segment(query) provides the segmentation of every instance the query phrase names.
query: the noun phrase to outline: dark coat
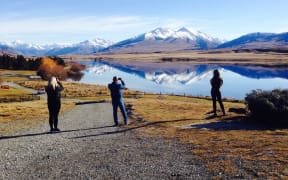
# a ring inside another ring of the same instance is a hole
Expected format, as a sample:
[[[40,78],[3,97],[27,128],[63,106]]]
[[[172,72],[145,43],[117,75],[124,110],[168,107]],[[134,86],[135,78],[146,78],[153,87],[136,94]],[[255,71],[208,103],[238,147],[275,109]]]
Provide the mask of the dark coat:
[[[121,85],[120,83],[112,82],[112,83],[108,85],[109,90],[110,88],[111,96],[112,100],[119,100],[123,98],[122,89],[125,89],[125,84],[123,80],[121,80]]]
[[[46,85],[45,90],[47,94],[47,100],[48,104],[52,104],[58,102],[62,101],[61,100],[61,94],[60,92],[64,89],[62,85],[58,85],[60,86],[57,86],[54,90],[52,86],[47,86]]]

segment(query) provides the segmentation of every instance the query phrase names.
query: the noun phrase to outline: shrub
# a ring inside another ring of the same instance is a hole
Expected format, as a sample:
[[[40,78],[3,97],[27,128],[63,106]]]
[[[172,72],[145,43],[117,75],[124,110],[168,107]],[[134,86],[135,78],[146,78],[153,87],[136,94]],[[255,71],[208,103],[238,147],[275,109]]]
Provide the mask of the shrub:
[[[256,120],[266,121],[267,122],[280,123],[284,123],[288,124],[288,89],[284,90],[277,89],[270,91],[257,90],[254,90],[246,96],[245,100],[249,111],[252,118]]]
[[[52,59],[47,57],[43,57],[41,61],[41,64],[37,72],[37,76],[38,75],[42,77],[42,79],[47,80],[51,78],[53,76],[57,77],[62,80],[65,80],[67,77],[67,73],[63,66],[58,64],[57,63],[56,61]]]

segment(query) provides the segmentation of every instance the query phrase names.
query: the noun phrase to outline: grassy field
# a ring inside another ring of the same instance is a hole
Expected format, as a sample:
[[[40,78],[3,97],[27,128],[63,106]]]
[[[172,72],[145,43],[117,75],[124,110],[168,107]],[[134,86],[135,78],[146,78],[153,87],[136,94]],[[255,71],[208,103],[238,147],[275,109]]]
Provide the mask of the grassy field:
[[[32,71],[16,70],[5,70],[1,69],[0,72],[0,76],[2,80],[2,81],[11,82],[15,82],[28,80],[28,77],[32,75],[33,76],[37,75],[36,74],[36,71]]]
[[[130,128],[144,126],[144,128],[139,128],[140,136],[165,137],[168,139],[172,139],[176,138],[185,143],[192,144],[192,155],[207,163],[208,170],[215,173],[215,178],[221,179],[220,173],[231,174],[237,177],[239,167],[246,169],[247,173],[252,174],[255,178],[274,179],[288,178],[288,147],[286,142],[288,141],[288,129],[275,129],[259,124],[252,123],[247,120],[246,114],[231,112],[226,116],[222,116],[215,118],[211,118],[209,113],[212,109],[210,100],[205,99],[182,97],[153,95],[137,100],[127,99],[126,101],[131,104],[136,119],[135,124],[132,123]],[[232,110],[246,108],[244,103],[224,102],[226,110]],[[145,119],[145,123],[141,121]]]
[[[231,64],[252,65],[256,65],[268,67],[282,67],[287,68],[288,56],[284,53],[266,52],[268,53],[248,52],[244,52],[236,53],[232,51],[216,51],[210,50],[212,51],[195,51],[175,52],[147,53],[113,54],[99,54],[87,56],[62,56],[68,60],[83,59],[100,59],[115,61],[123,63],[149,63],[170,62],[178,64],[180,63],[201,64]]]

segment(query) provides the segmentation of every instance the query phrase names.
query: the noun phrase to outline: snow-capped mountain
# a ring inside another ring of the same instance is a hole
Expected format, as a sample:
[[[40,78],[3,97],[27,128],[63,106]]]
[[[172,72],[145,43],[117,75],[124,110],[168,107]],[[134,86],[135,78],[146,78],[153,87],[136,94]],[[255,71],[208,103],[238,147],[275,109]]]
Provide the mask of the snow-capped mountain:
[[[262,33],[256,32],[258,33],[251,33],[240,37],[222,44],[217,47],[218,48],[229,48],[248,49],[256,49],[271,48],[288,47],[288,33],[282,33],[278,34],[274,33]]]
[[[33,55],[38,56],[49,55],[47,56],[61,55],[74,54],[79,55],[92,54],[96,52],[101,49],[105,48],[113,44],[113,42],[98,38],[93,40],[88,40],[78,43],[73,44],[71,43],[59,43],[44,45],[31,44],[25,43],[19,40],[11,42],[0,42],[0,50],[8,50],[14,52],[18,54],[27,55]]]
[[[9,51],[11,51],[17,54],[30,55],[39,55],[44,53],[46,48],[41,46],[41,45],[28,44],[18,40],[11,42],[0,42],[0,45],[8,47]],[[2,50],[4,49],[0,47]]]
[[[92,54],[109,46],[113,44],[113,42],[112,41],[108,41],[103,39],[97,38],[98,39],[91,40],[87,40],[76,44],[72,44],[72,45],[66,47],[54,48],[46,52],[45,55],[83,55]]]
[[[98,52],[111,53],[132,53],[145,52],[149,53],[154,52],[168,52],[188,50],[203,50],[219,48],[246,49],[267,50],[287,51],[288,47],[288,32],[279,34],[271,33],[254,33],[248,34],[227,42],[212,37],[203,32],[183,27],[181,29],[175,30],[167,28],[157,28],[153,30],[128,39],[115,43],[99,38],[94,39],[72,44],[73,43],[58,43],[45,45],[33,44],[29,44],[21,41],[7,42],[0,42],[0,51],[16,54],[40,56],[71,55],[84,55],[93,54]]]
[[[171,51],[188,50],[197,50],[214,48],[218,46],[218,45],[222,43],[221,41],[208,35],[203,32],[191,30],[187,28],[183,27],[176,31],[168,28],[158,28],[146,33],[137,36],[132,38],[121,41],[103,50],[105,52],[147,52]]]

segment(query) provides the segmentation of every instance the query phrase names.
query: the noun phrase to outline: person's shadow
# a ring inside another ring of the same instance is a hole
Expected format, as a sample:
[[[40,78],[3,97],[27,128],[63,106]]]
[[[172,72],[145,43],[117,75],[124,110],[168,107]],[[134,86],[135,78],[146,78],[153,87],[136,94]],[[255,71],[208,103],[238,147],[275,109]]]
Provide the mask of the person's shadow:
[[[77,129],[67,130],[60,131],[56,132],[52,132],[48,131],[49,132],[32,133],[19,135],[3,136],[0,136],[0,140],[9,139],[11,139],[25,137],[38,136],[52,134],[66,133],[70,132],[83,131],[91,130],[102,129],[106,128],[115,127],[111,125],[112,126],[104,126],[92,128]]]

